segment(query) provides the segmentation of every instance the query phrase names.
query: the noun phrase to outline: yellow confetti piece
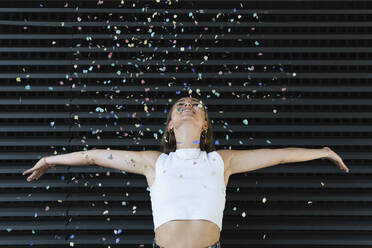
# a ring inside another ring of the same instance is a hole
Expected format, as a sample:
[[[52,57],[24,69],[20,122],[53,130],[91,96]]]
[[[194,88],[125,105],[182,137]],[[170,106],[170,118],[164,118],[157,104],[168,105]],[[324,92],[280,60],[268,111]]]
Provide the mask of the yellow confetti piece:
[[[16,80],[17,82],[21,82],[21,78],[19,77],[17,77]]]
[[[265,196],[262,200],[262,203],[266,203],[267,200]]]

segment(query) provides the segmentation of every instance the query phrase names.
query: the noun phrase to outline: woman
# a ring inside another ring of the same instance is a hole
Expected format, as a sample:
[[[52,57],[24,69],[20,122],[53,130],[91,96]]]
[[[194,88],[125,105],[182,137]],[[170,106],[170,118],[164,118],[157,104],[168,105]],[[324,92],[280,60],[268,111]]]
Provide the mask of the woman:
[[[23,175],[32,172],[27,181],[37,179],[50,168],[55,169],[55,165],[98,165],[144,175],[149,185],[153,215],[155,236],[153,242],[153,247],[175,248],[180,247],[221,247],[219,242],[226,192],[226,187],[230,175],[237,173],[247,172],[278,164],[305,161],[320,158],[329,159],[341,168],[348,172],[349,170],[338,155],[327,147],[320,149],[290,148],[245,150],[215,150],[212,128],[207,109],[201,100],[190,97],[185,97],[178,100],[172,107],[167,116],[167,123],[162,141],[162,152],[156,151],[126,151],[97,149],[49,157],[44,157],[37,162],[33,168],[25,171]]]

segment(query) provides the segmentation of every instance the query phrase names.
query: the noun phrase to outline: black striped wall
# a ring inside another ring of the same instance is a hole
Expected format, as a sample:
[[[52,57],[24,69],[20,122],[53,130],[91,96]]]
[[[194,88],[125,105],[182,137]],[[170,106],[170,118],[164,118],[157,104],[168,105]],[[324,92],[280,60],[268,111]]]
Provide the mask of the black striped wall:
[[[371,25],[372,3],[367,1],[160,1],[83,1],[0,1],[0,89],[1,121],[0,212],[1,224],[0,247],[151,247],[154,235],[149,191],[145,177],[96,166],[58,166],[56,171],[50,171],[37,181],[27,182],[21,172],[32,167],[41,157],[97,148],[124,150],[158,150],[168,110],[177,99],[190,95],[202,99],[206,103],[213,125],[217,149],[249,149],[294,147],[311,148],[329,147],[339,154],[352,172],[347,175],[329,160],[317,160],[279,165],[250,172],[232,175],[229,181],[221,237],[222,247],[305,247],[372,247],[371,162],[371,70]]]

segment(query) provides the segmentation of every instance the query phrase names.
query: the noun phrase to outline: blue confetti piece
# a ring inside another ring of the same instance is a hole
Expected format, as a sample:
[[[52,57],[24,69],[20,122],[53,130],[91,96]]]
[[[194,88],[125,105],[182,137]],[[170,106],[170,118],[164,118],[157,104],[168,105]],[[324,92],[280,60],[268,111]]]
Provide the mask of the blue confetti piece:
[[[102,112],[100,113],[104,112],[104,109],[100,108],[102,107],[97,107],[96,110],[96,112]]]

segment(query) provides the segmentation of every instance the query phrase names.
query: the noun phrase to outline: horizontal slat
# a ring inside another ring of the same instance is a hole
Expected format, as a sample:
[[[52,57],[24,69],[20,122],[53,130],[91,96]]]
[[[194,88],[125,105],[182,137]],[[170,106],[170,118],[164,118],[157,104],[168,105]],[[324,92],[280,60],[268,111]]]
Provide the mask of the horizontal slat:
[[[130,52],[134,53],[143,52],[150,52],[154,54],[168,51],[169,53],[176,52],[178,53],[181,49],[180,47],[169,47],[163,46],[156,49],[152,47],[132,47],[128,48],[124,47],[114,47],[116,48],[108,47],[103,48],[93,47],[90,48],[86,47],[55,47],[51,48],[43,47],[0,47],[0,52],[5,52],[10,53],[14,52],[43,53],[53,54],[59,52],[63,52],[70,53],[79,51],[80,52],[89,52],[100,53],[117,52],[115,53],[124,52],[126,53]],[[318,47],[314,48],[310,47],[260,47],[259,52],[282,53],[302,53],[306,52],[308,53],[313,52],[318,54],[321,53],[325,53],[324,55],[331,53],[367,53],[371,51],[371,47]],[[184,51],[188,53],[220,52],[238,53],[249,52],[257,52],[257,48],[247,47],[242,46],[238,48],[236,47],[226,47],[222,48],[216,47],[193,47],[184,47]],[[255,60],[251,63],[260,63],[261,60]],[[364,61],[361,61],[350,60],[356,63]],[[77,64],[80,61],[76,61]]]
[[[9,66],[14,65],[47,65],[49,66],[54,65],[58,66],[63,65],[87,65],[96,66],[97,64],[101,65],[111,65],[112,61],[99,60],[95,60],[94,65],[92,62],[87,60],[73,61],[64,60],[60,59],[61,60],[0,60],[0,66],[5,65]],[[262,65],[273,64],[278,62],[278,60],[225,60],[209,59],[208,61],[196,60],[188,60],[187,63],[179,61],[173,61],[167,62],[168,66],[175,65],[181,65],[194,64],[194,67],[203,65],[204,66],[219,65],[223,64],[228,65],[250,65]],[[300,65],[305,65],[309,66],[314,65],[319,66],[323,65],[338,66],[369,65],[372,65],[372,61],[338,60],[337,61],[331,60],[321,60],[280,60],[281,65],[289,65],[293,66]],[[128,60],[115,60],[115,65],[119,66],[124,65],[130,65],[135,64],[139,66],[143,65],[144,66],[154,65],[158,66],[162,62],[159,60],[144,61]]]

